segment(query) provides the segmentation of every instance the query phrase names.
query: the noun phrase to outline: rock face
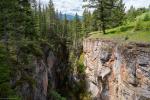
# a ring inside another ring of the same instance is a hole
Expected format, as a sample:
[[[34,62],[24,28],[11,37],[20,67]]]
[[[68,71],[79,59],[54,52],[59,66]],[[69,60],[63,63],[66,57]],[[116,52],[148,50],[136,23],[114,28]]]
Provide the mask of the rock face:
[[[55,83],[53,73],[52,74],[54,65],[55,62],[55,58],[56,59],[52,52],[49,51],[48,56],[47,58],[46,56],[46,61],[42,60],[36,60],[35,64],[36,68],[35,67],[36,72],[35,70],[35,75],[34,79],[36,80],[36,84],[34,94],[34,100],[47,100],[47,94],[48,84],[49,84],[48,81],[48,80],[51,81],[51,89],[52,88],[56,87],[55,86]]]
[[[84,63],[86,67],[86,72],[88,84],[88,89],[91,93],[94,100],[150,100],[150,44],[146,44],[128,43],[120,45],[113,41],[109,40],[103,40],[95,39],[89,40],[91,39],[87,39],[83,41],[84,59],[85,57]]]
[[[47,100],[47,98],[48,86],[49,84],[51,89],[55,88],[55,77],[53,73],[54,72],[54,68],[56,60],[56,58],[52,52],[50,51],[48,51],[47,54],[47,56],[39,58],[35,57],[31,60],[33,61],[32,65],[28,67],[21,71],[20,72],[18,71],[16,76],[13,81],[12,79],[12,84],[16,84],[15,85],[19,84],[17,88],[18,92],[22,97],[22,100]]]
[[[37,60],[35,63],[36,65],[35,78],[34,78],[36,82],[36,85],[34,89],[35,89],[34,92],[34,100],[46,100],[47,94],[48,80],[48,73],[47,68],[43,60]]]

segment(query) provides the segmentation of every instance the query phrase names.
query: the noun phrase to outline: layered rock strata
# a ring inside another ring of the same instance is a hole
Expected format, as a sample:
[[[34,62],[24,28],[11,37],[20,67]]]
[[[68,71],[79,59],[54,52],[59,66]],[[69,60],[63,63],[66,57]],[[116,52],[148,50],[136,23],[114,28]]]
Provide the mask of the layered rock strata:
[[[139,43],[141,44],[135,43],[130,43],[118,44],[117,42],[110,40],[90,39],[85,39],[83,43],[84,58],[84,64],[86,67],[86,73],[88,85],[88,89],[91,93],[94,100],[150,100],[150,44],[145,44]]]

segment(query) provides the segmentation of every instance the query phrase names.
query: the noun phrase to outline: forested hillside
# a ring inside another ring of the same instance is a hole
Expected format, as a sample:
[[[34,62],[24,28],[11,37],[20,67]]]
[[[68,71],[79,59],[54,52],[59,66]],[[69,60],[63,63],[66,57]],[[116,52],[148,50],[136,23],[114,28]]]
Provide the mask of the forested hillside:
[[[107,34],[105,35],[103,34],[99,31],[92,32],[90,33],[90,37],[88,38],[96,38],[111,39],[121,42],[121,41],[124,42],[130,42],[145,43],[149,43],[150,41],[150,37],[149,33],[150,29],[150,12],[147,12],[143,13],[141,15],[137,15],[133,20],[126,23],[118,27],[112,28],[113,29],[108,29],[106,30]]]
[[[150,8],[140,8],[136,9],[132,6],[126,13],[125,10],[125,6],[122,0],[89,0],[89,3],[89,4],[83,6],[84,11],[82,17],[76,13],[73,19],[68,17],[68,15],[56,10],[53,1],[49,0],[48,5],[43,5],[40,1],[32,0],[1,0],[0,3],[0,99],[31,100],[91,100],[91,93],[87,91],[86,77],[85,72],[85,67],[83,63],[83,45],[82,43],[84,38],[104,38],[120,40],[127,41],[146,42],[150,43]],[[90,8],[96,9],[91,13]],[[87,2],[88,0],[83,0],[83,2]]]

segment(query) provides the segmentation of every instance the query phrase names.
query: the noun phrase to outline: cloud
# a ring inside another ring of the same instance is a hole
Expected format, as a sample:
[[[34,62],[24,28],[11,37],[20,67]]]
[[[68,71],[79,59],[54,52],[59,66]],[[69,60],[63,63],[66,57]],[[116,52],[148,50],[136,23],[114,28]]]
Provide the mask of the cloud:
[[[72,14],[79,13],[77,14],[82,15],[83,10],[82,7],[82,0],[61,0],[57,1],[59,0],[54,0],[54,5],[55,3],[56,9],[57,9],[62,11],[62,13],[66,13],[69,14],[67,13]]]
[[[147,7],[150,5],[150,0],[124,0],[125,6],[126,6],[126,10],[128,10],[132,5],[136,8]]]
[[[74,15],[77,13],[80,15],[82,15],[83,10],[82,7],[82,0],[53,0],[54,6],[55,4],[55,9],[62,12],[63,13]],[[48,4],[49,0],[41,0],[41,3],[44,4]]]
[[[62,12],[63,13],[75,15],[75,13],[79,13],[77,14],[82,15],[83,11],[82,7],[83,3],[82,1],[84,0],[53,0],[55,7],[55,9]],[[128,10],[132,4],[135,8],[144,7],[148,7],[150,4],[150,0],[124,0],[125,6],[126,6],[126,10]],[[49,0],[41,0],[41,3],[44,4],[48,4]]]

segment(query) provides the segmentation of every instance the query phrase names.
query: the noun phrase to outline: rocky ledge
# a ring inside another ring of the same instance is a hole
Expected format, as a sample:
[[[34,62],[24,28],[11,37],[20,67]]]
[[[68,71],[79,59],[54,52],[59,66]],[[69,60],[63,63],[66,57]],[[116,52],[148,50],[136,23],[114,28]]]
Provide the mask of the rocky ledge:
[[[91,39],[85,39],[83,43],[84,57],[84,63],[86,67],[86,73],[88,85],[88,89],[91,93],[94,100],[150,100],[150,44],[134,43],[123,43],[125,44],[118,43],[114,41],[109,40]]]

